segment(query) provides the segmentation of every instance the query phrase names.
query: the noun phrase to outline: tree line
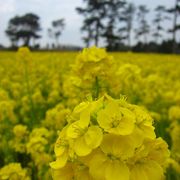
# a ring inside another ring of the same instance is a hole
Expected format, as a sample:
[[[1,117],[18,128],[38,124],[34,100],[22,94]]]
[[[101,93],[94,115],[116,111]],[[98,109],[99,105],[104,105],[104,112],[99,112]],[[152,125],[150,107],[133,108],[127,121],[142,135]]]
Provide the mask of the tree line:
[[[83,40],[87,47],[91,44],[98,46],[100,41],[105,41],[108,50],[126,50],[143,51],[178,52],[179,46],[177,38],[177,34],[180,29],[180,23],[178,23],[179,18],[180,14],[180,0],[175,0],[174,7],[168,8],[162,5],[157,6],[153,11],[154,13],[154,18],[152,22],[148,22],[148,16],[150,11],[146,5],[142,5],[136,6],[135,4],[127,2],[126,0],[83,0],[85,6],[76,8],[78,13],[83,16],[83,24],[80,31],[84,32]],[[132,33],[135,34],[135,38],[136,44],[132,46]],[[165,29],[164,25],[165,21],[168,21],[169,27]],[[172,38],[165,38],[169,33]],[[148,42],[148,41],[152,36],[152,40]],[[171,27],[171,22],[173,22]]]
[[[39,49],[39,43],[38,45],[37,40],[41,38],[40,32],[42,29],[40,23],[40,19],[38,15],[31,13],[27,13],[27,14],[20,16],[16,16],[10,19],[8,23],[8,26],[5,32],[11,42],[11,47],[14,48],[18,47],[19,46],[30,46],[37,49],[38,47]],[[59,38],[65,26],[65,20],[62,18],[52,21],[50,27],[47,29],[48,37],[53,40],[53,48],[58,48],[59,44]]]
[[[136,5],[125,0],[82,0],[82,7],[76,7],[76,12],[83,17],[83,21],[81,29],[83,35],[82,39],[86,47],[93,45],[99,46],[102,43],[109,51],[135,51],[164,52],[175,53],[180,51],[180,43],[177,37],[177,34],[180,29],[180,25],[179,21],[180,17],[180,0],[173,0],[176,2],[170,8],[162,5],[157,6],[153,11],[154,18],[151,23],[149,20],[150,10],[146,5]],[[38,15],[32,13],[28,13],[22,16],[16,16],[10,19],[5,33],[10,39],[12,47],[17,47],[20,45],[31,46],[35,48],[39,48],[38,39],[41,39],[40,31],[42,30],[40,24],[40,19]],[[49,39],[52,43],[46,47],[49,48],[58,49],[60,46],[59,39],[65,27],[65,19],[61,18],[53,21],[47,31]],[[168,23],[168,27],[164,26]]]

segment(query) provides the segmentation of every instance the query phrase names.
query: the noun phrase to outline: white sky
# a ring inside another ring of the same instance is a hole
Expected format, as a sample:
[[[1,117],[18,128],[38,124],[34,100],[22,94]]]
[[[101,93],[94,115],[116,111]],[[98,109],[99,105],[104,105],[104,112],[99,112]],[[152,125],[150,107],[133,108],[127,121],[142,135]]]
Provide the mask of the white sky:
[[[41,41],[40,39],[42,45],[44,45],[48,42],[47,33],[47,28],[50,27],[51,21],[54,20],[61,18],[65,18],[66,24],[65,30],[64,31],[60,39],[60,40],[62,44],[66,44],[83,45],[83,43],[81,39],[81,35],[80,28],[82,24],[82,16],[78,15],[75,9],[77,6],[81,6],[83,5],[82,0],[0,0],[0,44],[2,44],[9,45],[9,41],[4,32],[7,27],[8,20],[16,15],[22,15],[26,13],[31,12],[35,13],[40,17],[41,21],[41,26],[43,30],[44,31],[40,32],[42,36]],[[165,5],[165,6],[170,7],[173,5],[175,0],[132,0],[130,1],[138,5],[143,4],[147,5],[152,11],[158,4]],[[149,15],[149,20],[152,19],[152,14]]]

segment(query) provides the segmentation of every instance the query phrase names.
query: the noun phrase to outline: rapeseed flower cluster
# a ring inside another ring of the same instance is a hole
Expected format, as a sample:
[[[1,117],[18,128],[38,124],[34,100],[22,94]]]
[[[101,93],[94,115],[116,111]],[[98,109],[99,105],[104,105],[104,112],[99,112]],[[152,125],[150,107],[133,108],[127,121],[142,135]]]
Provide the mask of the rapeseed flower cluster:
[[[95,101],[91,101],[83,102],[76,106],[67,119],[68,123],[59,134],[59,136],[56,142],[54,152],[55,150],[56,160],[50,164],[53,171],[53,179],[79,179],[96,179],[105,179],[110,180],[119,179],[124,180],[149,179],[159,180],[164,178],[164,173],[169,155],[168,145],[166,143],[162,138],[156,138],[153,125],[152,126],[153,121],[150,115],[145,110],[138,106],[127,103],[124,98],[120,99],[114,99],[107,95]],[[70,171],[70,178],[65,175]]]
[[[113,76],[115,75],[115,71],[116,67],[115,66],[113,57],[109,55],[108,54],[105,50],[106,49],[101,49],[94,46],[94,47],[89,48],[85,48],[82,52],[77,55],[75,63],[72,66],[70,74],[67,74],[64,85],[64,91],[68,97],[71,97],[71,102],[73,98],[77,99],[77,96],[80,96],[80,92],[84,96],[90,92],[91,92],[93,97],[96,98],[101,94],[102,94],[111,90],[111,87],[113,87],[114,83],[112,80]]]

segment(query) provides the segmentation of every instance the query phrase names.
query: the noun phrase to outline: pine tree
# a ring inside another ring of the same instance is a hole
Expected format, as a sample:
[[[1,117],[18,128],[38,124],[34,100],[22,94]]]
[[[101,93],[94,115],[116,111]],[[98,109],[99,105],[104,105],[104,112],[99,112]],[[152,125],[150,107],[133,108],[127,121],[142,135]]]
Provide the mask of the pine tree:
[[[133,25],[133,18],[135,13],[135,9],[136,9],[134,4],[133,3],[129,3],[125,6],[123,14],[124,16],[125,26],[125,28],[127,35],[126,34],[127,39],[127,43],[130,50],[131,48],[131,36]]]
[[[165,15],[166,11],[166,8],[164,6],[160,5],[156,7],[154,11],[155,11],[155,18],[153,20],[154,30],[153,34],[152,34],[156,43],[156,44],[160,43],[160,39],[161,39],[163,35],[162,34],[165,30],[162,24],[168,17]]]
[[[107,0],[105,4],[106,14],[106,23],[103,34],[102,35],[104,38],[107,45],[107,49],[109,50],[113,50],[117,48],[119,48],[118,47],[122,40],[123,39],[121,34],[122,26],[122,22],[124,22],[123,15],[123,11],[126,4],[126,1],[122,0]],[[124,29],[124,24],[123,27]]]
[[[147,36],[150,32],[150,27],[146,18],[146,17],[149,12],[149,11],[145,5],[140,5],[138,8],[137,17],[138,27],[135,31],[136,35],[136,39],[139,41],[142,36],[143,38],[144,44],[147,44]]]
[[[105,1],[95,0],[84,0],[85,6],[84,8],[80,7],[76,8],[77,11],[80,15],[84,16],[83,26],[82,26],[81,30],[87,32],[86,36],[84,37],[83,38],[86,43],[86,45],[89,45],[90,43],[90,39],[92,39],[97,47],[99,45],[99,41],[101,36],[101,33],[104,27],[103,21],[105,17],[105,10],[104,5]]]
[[[180,29],[180,23],[178,23],[178,19],[180,15],[180,0],[175,0],[175,4],[173,8],[168,9],[167,12],[173,15],[173,25],[171,29],[170,28],[169,32],[172,33],[172,39],[173,47],[172,51],[175,53],[177,50],[177,33]]]

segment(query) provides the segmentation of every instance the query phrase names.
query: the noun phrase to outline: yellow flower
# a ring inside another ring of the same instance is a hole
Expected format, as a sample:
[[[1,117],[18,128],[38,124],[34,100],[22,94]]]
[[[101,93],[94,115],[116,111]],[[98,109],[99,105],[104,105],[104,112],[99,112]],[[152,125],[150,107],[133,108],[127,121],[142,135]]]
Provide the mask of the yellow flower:
[[[136,120],[135,124],[136,126],[134,127],[138,128],[139,132],[140,130],[143,137],[144,136],[146,138],[155,139],[156,136],[154,130],[155,129],[153,125],[151,124],[153,124],[153,120],[151,116],[146,111],[146,110],[140,107],[135,105],[131,105],[130,107],[136,116]]]
[[[9,141],[10,146],[14,148],[16,152],[25,153],[26,151],[26,144],[28,137],[29,131],[28,133],[27,126],[19,124],[15,126],[14,125],[13,132],[14,135],[13,138],[11,141]]]
[[[76,58],[81,60],[84,61],[88,61],[97,62],[102,60],[106,58],[108,55],[105,50],[106,49],[100,48],[98,48],[94,46],[90,48],[84,48],[81,54],[78,54],[80,55]]]
[[[118,101],[113,100],[109,100],[105,108],[99,111],[98,113],[97,120],[100,126],[101,127],[107,132],[119,135],[127,135],[132,133],[134,128],[135,119],[135,115],[128,109],[123,107],[120,107]]]
[[[164,178],[163,170],[162,168],[157,162],[149,160],[150,161],[148,161],[144,163],[143,162],[141,163],[135,164],[137,165],[133,167],[130,174],[130,180],[163,180]]]
[[[67,121],[67,119],[66,121],[68,115],[69,115],[71,111],[69,109],[65,108],[64,107],[62,104],[58,104],[52,109],[50,109],[46,111],[46,118],[43,122],[43,125],[47,126],[46,127],[58,130],[64,129],[62,128],[66,125]]]
[[[82,156],[88,155],[91,151],[99,146],[102,140],[103,134],[101,129],[97,126],[84,126],[84,124],[80,122],[82,121],[79,121],[72,123],[68,128],[67,132],[67,136],[74,139],[74,146],[73,148],[77,155]]]
[[[66,164],[68,159],[68,151],[64,151],[63,154],[58,157],[57,157],[56,161],[50,163],[51,168],[54,169],[59,169],[63,168]]]
[[[52,174],[53,180],[60,180],[58,179],[64,180],[68,180],[73,179],[74,174],[73,165],[70,163],[66,164],[63,168],[57,170],[55,169],[52,170]]]
[[[18,49],[17,55],[19,59],[24,61],[26,64],[30,59],[31,61],[31,53],[28,47],[22,47]]]
[[[159,139],[146,139],[140,147],[136,149],[135,154],[134,152],[134,157],[130,158],[128,163],[131,170],[130,180],[136,180],[134,179],[142,180],[144,179],[149,180],[153,179],[158,180],[164,179],[164,169],[166,168],[168,159],[170,154],[169,153],[167,145],[161,138],[157,138]]]
[[[54,147],[55,154],[57,158],[56,161],[50,163],[51,168],[54,169],[59,169],[65,166],[67,162],[69,155],[70,148],[68,138],[67,140],[66,133],[66,129],[68,128],[64,128],[59,134],[59,136],[55,144],[55,149]]]
[[[0,121],[4,120],[9,119],[13,124],[16,123],[17,118],[16,117],[14,112],[15,106],[14,101],[7,100],[9,101],[0,101]]]
[[[101,102],[101,98],[98,102],[92,103],[86,102],[80,103],[80,105],[76,106],[73,112],[74,117],[75,116],[78,114],[79,114],[80,118],[79,120],[74,122],[67,127],[67,137],[72,139],[74,140],[74,144],[73,148],[77,155],[82,156],[84,156],[88,154],[94,149],[99,146],[102,140],[103,135],[102,131],[98,126],[94,125],[88,126],[90,125],[90,121],[91,113],[99,105],[99,101]]]
[[[7,92],[3,89],[0,89],[0,101],[5,101],[9,100],[9,96]]]
[[[102,152],[100,151],[96,153],[90,162],[90,166],[89,171],[93,179],[97,180],[101,179],[112,180],[118,179],[123,180],[129,180],[129,170],[125,163],[124,163],[117,158],[111,155],[107,156]]]
[[[16,137],[23,138],[23,136],[27,135],[28,134],[27,127],[27,126],[19,124],[19,125],[14,126],[13,130],[13,134],[14,133]]]
[[[166,162],[170,155],[170,152],[169,152],[167,143],[161,138],[156,138],[158,139],[150,140],[147,144],[148,148],[149,146],[149,151],[148,158],[152,160],[154,160],[159,163],[162,167],[166,165]]]
[[[11,163],[5,166],[0,169],[0,179],[3,180],[19,180],[21,179],[26,180],[30,180],[30,178],[27,174],[27,170],[22,168],[20,164],[18,163]]]
[[[180,122],[180,106],[172,106],[169,110],[169,118],[171,121],[175,121],[179,120]]]
[[[175,160],[171,158],[169,158],[168,161],[168,165],[174,167],[172,168],[176,170],[175,171],[179,174],[180,174],[180,164]]]
[[[136,147],[137,149],[137,145],[134,140],[133,136],[122,136],[111,134],[105,134],[103,138],[103,140],[100,146],[101,150],[108,156],[113,156],[117,158],[118,159],[122,160],[126,160],[134,155],[134,151]]]
[[[36,156],[33,156],[37,154],[39,155],[45,151],[45,147],[48,143],[48,137],[50,136],[50,132],[45,128],[34,128],[29,137],[29,140],[26,145],[27,151],[29,153],[34,157]]]

